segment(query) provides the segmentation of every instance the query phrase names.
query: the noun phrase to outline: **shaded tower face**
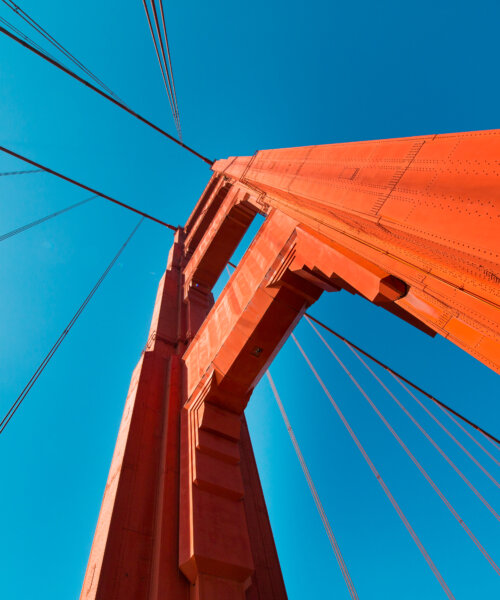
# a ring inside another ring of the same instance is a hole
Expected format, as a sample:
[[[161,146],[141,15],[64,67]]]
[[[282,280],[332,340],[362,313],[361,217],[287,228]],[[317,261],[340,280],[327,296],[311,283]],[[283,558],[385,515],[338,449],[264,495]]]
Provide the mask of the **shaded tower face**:
[[[431,334],[444,335],[492,368],[500,371],[499,265],[497,172],[494,157],[500,156],[500,133],[494,131],[266,151],[216,162],[212,178],[184,228],[178,230],[158,292],[147,346],[133,375],[82,592],[82,598],[153,599],[280,599],[286,596],[244,416],[252,391],[303,314],[322,292],[344,290],[362,296]],[[257,213],[267,217],[215,305],[210,291]]]

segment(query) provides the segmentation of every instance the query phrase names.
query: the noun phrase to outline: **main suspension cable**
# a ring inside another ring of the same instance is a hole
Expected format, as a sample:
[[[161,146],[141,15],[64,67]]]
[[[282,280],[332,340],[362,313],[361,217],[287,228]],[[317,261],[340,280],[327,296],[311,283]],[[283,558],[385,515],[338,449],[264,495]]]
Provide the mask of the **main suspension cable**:
[[[334,552],[350,595],[353,600],[358,600],[358,596],[344,560],[337,541],[334,535],[311,476],[305,461],[283,405],[274,382],[268,369],[266,372],[271,388],[294,448],[296,454],[299,460],[300,464],[321,519],[332,548]]]
[[[1,0],[7,6],[53,46],[63,54],[67,58],[107,92],[112,96],[121,102],[123,102],[108,86],[70,52],[63,46],[34,19],[29,15],[18,5],[11,0]]]
[[[435,492],[451,513],[498,575],[500,575],[500,568],[495,562],[464,521],[428,473],[403,441],[359,383],[328,343],[319,332],[311,323],[311,325],[321,340],[332,355],[357,388],[386,427]]]
[[[458,412],[418,386],[405,377],[352,342],[332,329],[309,313],[306,313],[306,316],[327,331],[348,344],[396,377],[403,381],[438,405],[445,410],[451,413],[463,421],[500,446],[500,440],[480,427]]]
[[[100,95],[133,116],[153,129],[177,144],[209,165],[212,166],[214,162],[196,151],[145,118],[125,105],[80,76],[70,69],[66,67],[56,59],[52,58],[36,48],[31,44],[22,39],[0,25],[0,33],[4,34],[33,53],[37,55]]]
[[[127,204],[121,202],[103,193],[62,174],[15,152],[4,147],[0,146],[0,151],[2,151],[42,170],[58,177],[63,180],[73,184],[111,202],[120,206],[168,228],[174,231],[177,231],[178,227],[167,223],[156,218]]]
[[[306,353],[302,348],[294,334],[292,332],[291,336],[297,347],[338,415],[375,477],[381,487],[395,510],[432,571],[448,598],[453,600],[454,596],[425,548],[397,502],[361,443],[333,397],[316,370]]]
[[[6,233],[0,236],[0,242],[2,242],[9,238],[21,233],[31,228],[71,210],[88,202],[98,196],[92,196],[89,198],[85,199],[67,207],[50,214],[44,217],[17,228]]]
[[[5,415],[0,423],[0,435],[4,431],[6,427],[50,361],[92,298],[95,294],[106,277],[144,220],[144,216],[139,221],[100,277],[57,340],[47,354],[35,372]]]

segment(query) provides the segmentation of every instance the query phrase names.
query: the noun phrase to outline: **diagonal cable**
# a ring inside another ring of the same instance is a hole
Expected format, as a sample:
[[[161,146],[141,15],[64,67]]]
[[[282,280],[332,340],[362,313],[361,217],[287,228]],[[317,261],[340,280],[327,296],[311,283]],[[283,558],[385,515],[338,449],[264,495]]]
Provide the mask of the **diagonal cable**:
[[[180,130],[180,123],[178,116],[172,83],[166,57],[164,44],[159,23],[158,12],[156,8],[156,4],[155,0],[150,0],[151,5],[153,13],[156,30],[159,42],[163,61],[163,65],[167,78],[173,105],[171,106],[172,110],[172,114],[175,122],[178,133],[180,140],[182,137],[182,133]]]
[[[163,0],[159,0],[160,9],[162,20],[163,31],[165,40],[165,44],[167,52],[168,65],[166,65],[167,68],[167,72],[170,71],[170,75],[172,87],[172,92],[178,124],[178,129],[180,138],[182,141],[182,133],[180,123],[180,119],[176,91],[174,78],[172,64],[171,55],[169,46],[164,11]]]
[[[73,184],[92,193],[93,194],[120,206],[168,228],[176,232],[178,228],[173,225],[169,224],[154,217],[129,205],[121,202],[103,193],[96,190],[45,166],[4,147],[0,146],[0,150],[12,156],[30,164],[63,180]]]
[[[446,413],[447,417],[455,423],[474,443],[498,466],[500,466],[500,462],[477,440],[450,414]]]
[[[85,299],[77,310],[68,324],[36,370],[15,401],[5,415],[0,423],[0,435],[4,431],[6,427],[50,361],[94,295],[122,253],[129,243],[143,221],[144,217],[139,220],[139,221],[107,267]]]
[[[292,332],[291,336],[297,347],[341,420],[372,472],[381,487],[409,533],[430,568],[447,596],[450,600],[454,600],[454,596],[425,548],[411,525],[372,461],[336,402],[321,378],[307,355],[302,348],[294,334]]]
[[[186,150],[206,163],[211,167],[214,162],[196,151],[191,147],[185,144],[170,134],[128,107],[120,101],[115,99],[106,92],[100,89],[71,70],[55,59],[48,55],[20,37],[0,26],[0,32],[7,36],[17,43],[51,64],[57,68],[108,100],[167,138]]]
[[[10,231],[4,234],[0,235],[0,242],[2,242],[9,238],[19,234],[31,228],[58,216],[59,215],[69,211],[88,202],[98,196],[92,196],[89,198],[85,199],[67,207],[34,221]]]
[[[427,432],[399,400],[356,351],[345,341],[346,345],[364,366],[379,384],[402,410],[425,437],[460,477],[469,488],[497,520],[500,521],[500,516],[486,500],[472,483],[468,479],[458,467]],[[313,328],[315,327],[309,322]]]
[[[404,384],[398,377],[391,373],[392,376],[406,391],[434,420],[461,449],[476,466],[491,480],[496,487],[500,488],[500,484],[478,460],[466,449],[464,445],[460,443],[454,435],[443,425],[440,422],[418,399]],[[451,418],[456,425],[460,426],[458,422],[442,409],[444,413]]]
[[[283,405],[269,370],[266,373],[274,396],[277,403],[300,464],[324,527],[326,533],[337,560],[339,566],[342,572],[343,577],[352,599],[358,600],[358,596],[344,560],[337,541],[334,535],[330,524],[305,461]]]
[[[500,575],[500,568],[479,541],[437,485],[414,455],[406,445],[384,416],[371,399],[356,379],[350,372],[328,343],[319,332],[311,323],[311,325],[321,340],[338,363],[351,380],[392,435],[432,488],[454,517],[484,557],[489,563],[498,575]]]
[[[42,172],[42,169],[34,169],[32,170],[23,170],[19,171],[3,172],[0,173],[0,176],[8,176],[26,174],[33,173]]]
[[[500,440],[477,425],[426,391],[396,371],[343,336],[309,313],[306,313],[307,317],[315,323],[339,339],[349,344],[363,355],[369,358],[376,364],[383,368],[401,381],[404,382],[439,406],[443,409],[457,417],[479,432],[495,444],[498,444],[497,448],[500,449]],[[235,268],[237,267],[229,263]]]
[[[175,114],[173,99],[170,88],[169,83],[167,83],[166,75],[163,63],[160,56],[160,52],[158,48],[158,43],[154,32],[151,18],[148,7],[145,0],[143,0],[143,5],[145,10],[148,23],[156,54],[162,77],[167,94],[172,114]]]
[[[35,48],[43,55],[48,57],[53,60],[57,60],[43,48],[28,36],[21,31],[8,21],[4,18],[0,16],[0,22],[2,23],[15,34],[16,34],[26,42],[30,44]]]
[[[97,84],[112,96],[121,102],[123,102],[110,88],[89,69],[61,44],[18,5],[11,0],[1,0],[7,6],[36,31],[55,48],[59,51],[74,64],[79,68]]]

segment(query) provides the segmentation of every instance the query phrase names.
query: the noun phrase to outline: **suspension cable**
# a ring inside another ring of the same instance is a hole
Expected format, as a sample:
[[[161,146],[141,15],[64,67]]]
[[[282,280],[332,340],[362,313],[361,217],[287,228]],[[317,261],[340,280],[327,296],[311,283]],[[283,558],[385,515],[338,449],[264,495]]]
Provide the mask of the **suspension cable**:
[[[400,378],[393,373],[389,372],[391,376],[418,404],[436,423],[455,443],[458,447],[482,469],[483,468],[457,439],[429,409],[419,399],[411,390],[407,388]],[[478,430],[494,447],[499,448],[496,444],[480,430]],[[446,416],[451,416],[442,407],[438,407],[443,411]],[[458,425],[459,422],[453,421]],[[347,341],[346,344],[350,345]]]
[[[368,403],[408,456],[435,492],[470,538],[498,575],[500,575],[500,568],[495,562],[451,504],[437,485],[414,455],[400,437],[355,378],[328,343],[313,325],[313,328],[326,347],[363,396]]]
[[[129,205],[121,202],[107,195],[81,183],[58,172],[36,162],[30,159],[4,147],[0,146],[0,150],[23,161],[60,178],[90,192],[95,195],[107,200],[122,207],[168,228],[175,231],[179,228],[170,224],[169,224],[154,217]]]
[[[11,0],[1,0],[7,6],[36,31],[54,47],[58,50],[74,64],[78,67],[96,83],[112,96],[121,102],[123,101],[101,80],[89,69],[84,65],[70,52],[63,46],[38,23],[31,17],[18,5]]]
[[[196,151],[165,131],[137,113],[118,100],[117,100],[88,81],[84,79],[55,59],[52,58],[36,48],[31,44],[22,39],[0,25],[0,32],[7,36],[33,53],[37,55],[100,95],[136,118],[175,143],[199,158],[212,167],[214,162]]]
[[[55,217],[71,210],[88,202],[98,196],[92,196],[89,198],[85,199],[67,207],[50,214],[44,217],[17,228],[6,233],[0,236],[0,242],[2,242],[9,238],[14,236]]]
[[[24,170],[18,171],[4,172],[0,173],[0,176],[6,176],[17,175],[33,173],[42,172],[42,169],[34,169],[32,170]]]
[[[180,122],[177,115],[176,106],[171,79],[167,64],[167,60],[162,36],[159,22],[158,13],[156,6],[155,0],[150,0],[150,2],[153,12],[154,19],[162,56],[163,60],[163,65],[166,73],[171,96],[173,104],[171,106],[172,110],[172,114],[175,122],[178,133],[180,140],[182,137],[182,133],[180,129]]]
[[[327,331],[343,341],[349,344],[363,355],[369,358],[374,362],[409,385],[416,390],[447,411],[451,413],[472,427],[497,444],[500,445],[500,440],[480,427],[452,408],[445,404],[429,393],[424,390],[420,387],[379,360],[349,340],[332,329],[309,313],[306,313],[306,316]]]
[[[170,74],[172,86],[172,92],[175,106],[175,110],[177,118],[179,130],[179,136],[182,142],[182,133],[180,125],[180,119],[174,78],[170,51],[166,26],[165,16],[164,11],[163,0],[159,0],[160,9],[162,20],[162,22],[168,61],[167,72],[170,71]]]
[[[90,292],[80,306],[72,318],[55,343],[49,351],[35,372],[5,415],[0,423],[0,435],[4,430],[40,376],[51,359],[66,337],[112,268],[144,220],[144,216],[139,221],[107,267]]]
[[[479,448],[481,448],[485,454],[499,466],[500,466],[500,462],[477,440],[451,415],[447,413],[447,417],[451,419]]]
[[[155,34],[154,33],[151,19],[148,7],[145,0],[143,0],[143,5],[145,10],[148,23],[156,54],[162,77],[167,94],[172,114],[174,115],[174,121],[175,119],[175,113],[173,101],[169,84],[168,84],[165,76],[164,67],[161,59]]]
[[[392,372],[391,375],[399,384],[431,417],[461,449],[476,466],[498,487],[500,487],[499,483],[483,466],[453,435],[425,406],[404,384],[403,382],[398,379]],[[458,425],[460,425],[451,416],[441,408],[445,415],[449,417]]]
[[[305,461],[283,405],[269,370],[266,373],[274,396],[277,403],[290,438],[304,474],[308,485],[332,548],[334,552],[350,595],[353,600],[358,600],[358,596],[343,558],[340,548],[331,528],[329,521],[321,502],[315,486]]]
[[[500,516],[486,500],[477,489],[467,478],[454,462],[450,458],[420,424],[394,394],[377,375],[357,352],[346,342],[344,342],[351,351],[380,385],[408,417],[419,430],[454,470],[477,497],[496,519],[500,522]],[[308,320],[312,328],[318,333],[312,323]]]
[[[43,48],[33,40],[4,18],[0,16],[0,22],[2,23],[9,29],[30,44],[44,55],[49,57],[54,60],[57,60]]]
[[[302,348],[294,334],[292,332],[291,336],[297,347],[331,403],[363,457],[397,513],[415,543],[441,586],[443,590],[449,599],[454,599],[454,596],[425,548],[384,481],[342,412],[305,352]]]

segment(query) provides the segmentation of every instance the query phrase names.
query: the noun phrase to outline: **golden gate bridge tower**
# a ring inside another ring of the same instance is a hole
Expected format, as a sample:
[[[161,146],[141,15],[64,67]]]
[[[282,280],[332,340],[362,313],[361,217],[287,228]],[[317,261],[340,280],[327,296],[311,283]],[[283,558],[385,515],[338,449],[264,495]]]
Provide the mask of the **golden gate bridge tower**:
[[[81,594],[82,600],[262,600],[287,598],[244,415],[253,390],[306,310],[322,293],[344,290],[361,296],[431,334],[444,336],[499,373],[500,369],[500,260],[499,223],[500,130],[484,131],[260,151],[253,156],[217,160],[212,166],[213,174],[185,226],[177,229],[165,272],[159,286],[147,345],[133,374]],[[266,218],[215,304],[211,291],[257,212]],[[441,580],[447,597],[453,597]]]
[[[316,325],[330,329],[305,311],[323,294],[344,291],[363,298],[432,336],[441,335],[500,374],[500,129],[259,151],[250,156],[211,161],[183,143],[162,1],[143,4],[178,134],[178,139],[134,111],[12,0],[2,2],[77,69],[73,71],[1,17],[0,33],[210,165],[213,173],[185,225],[176,227],[0,145],[1,151],[36,168],[1,174],[12,175],[44,171],[176,232],[165,271],[159,285],[147,343],[132,376],[81,593],[81,600],[285,600],[286,592],[245,417],[253,390],[266,372],[352,600],[359,598],[270,374],[269,366],[291,336],[448,599],[454,594],[292,331],[304,316],[321,337]],[[426,470],[330,347],[329,350],[498,576],[500,568]],[[0,423],[2,432],[136,231],[139,222]],[[258,232],[215,302],[212,290],[256,216],[264,217]],[[500,515],[369,367],[363,363],[497,521]],[[499,441],[370,355],[402,384],[411,386],[475,428],[498,449]],[[93,199],[89,198],[0,236],[0,242]],[[499,489],[499,484],[431,413],[437,423]],[[365,352],[331,330],[362,360]]]

